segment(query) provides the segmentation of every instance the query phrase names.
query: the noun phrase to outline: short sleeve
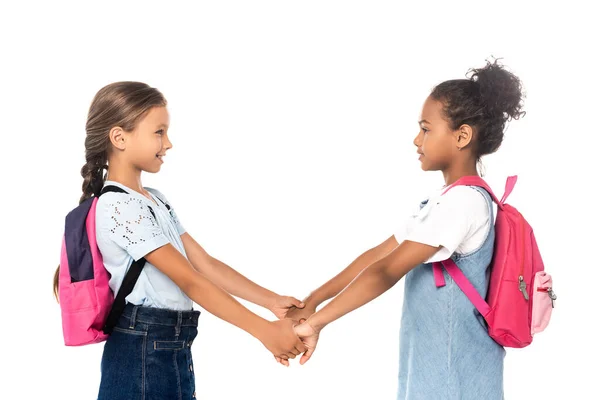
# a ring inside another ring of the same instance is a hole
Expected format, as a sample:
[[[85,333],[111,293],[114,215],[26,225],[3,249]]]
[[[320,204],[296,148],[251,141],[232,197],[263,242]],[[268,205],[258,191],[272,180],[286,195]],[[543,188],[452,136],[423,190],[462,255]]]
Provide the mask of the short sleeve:
[[[186,231],[184,227],[181,223],[174,209],[174,208],[171,207],[170,212],[170,214],[176,226],[178,233],[180,236],[184,234]]]
[[[172,204],[169,201],[164,194],[157,190],[153,189],[147,188],[147,190],[151,191],[155,196],[159,198],[159,200],[163,202],[163,204],[168,205],[169,213],[172,220],[176,227],[177,231],[180,236],[184,234],[186,231],[179,219]]]
[[[123,249],[136,261],[142,258],[152,251],[169,243],[168,239],[157,222],[154,216],[147,205],[142,200],[132,196],[117,194],[110,194],[106,193],[101,200],[106,200],[105,215],[106,220],[104,232],[110,240]]]
[[[442,248],[426,262],[433,262],[440,261],[450,258],[454,252],[476,232],[480,231],[482,227],[489,221],[489,207],[483,195],[476,190],[467,186],[460,186],[454,188],[443,195],[431,200],[432,204],[428,204],[422,209],[423,213],[416,216],[414,224],[404,239],[436,247]]]

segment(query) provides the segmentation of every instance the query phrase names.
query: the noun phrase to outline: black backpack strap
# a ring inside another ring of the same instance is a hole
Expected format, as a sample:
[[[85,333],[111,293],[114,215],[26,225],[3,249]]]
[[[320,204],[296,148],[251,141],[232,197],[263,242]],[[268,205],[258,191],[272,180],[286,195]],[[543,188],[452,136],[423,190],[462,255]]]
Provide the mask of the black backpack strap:
[[[168,210],[170,211],[171,207],[162,199],[158,196],[155,195],[155,197],[159,199],[165,206],[167,209]]]
[[[107,185],[106,187],[105,185],[100,194],[100,196],[105,193],[110,192],[124,193],[128,194],[129,193],[125,190],[117,186],[111,185]]]
[[[100,196],[105,193],[110,192],[125,193],[127,194],[128,192],[121,188],[113,185],[106,185],[102,190],[100,194]],[[149,205],[148,208],[155,220],[157,220],[156,216],[153,210]],[[169,206],[167,205],[163,202],[167,207],[169,210]]]
[[[126,274],[119,290],[114,300],[110,311],[107,317],[103,331],[106,334],[111,334],[126,306],[125,298],[132,292],[146,262],[146,258],[142,258],[137,261],[133,262]],[[108,192],[129,193],[118,186],[109,185],[104,187],[100,194],[101,195]],[[147,206],[155,219],[157,219],[151,207]]]
[[[136,261],[131,265],[124,278],[120,288],[115,298],[110,311],[107,317],[103,331],[106,334],[111,334],[126,306],[126,298],[133,290],[146,262],[146,258],[141,258],[140,260]]]

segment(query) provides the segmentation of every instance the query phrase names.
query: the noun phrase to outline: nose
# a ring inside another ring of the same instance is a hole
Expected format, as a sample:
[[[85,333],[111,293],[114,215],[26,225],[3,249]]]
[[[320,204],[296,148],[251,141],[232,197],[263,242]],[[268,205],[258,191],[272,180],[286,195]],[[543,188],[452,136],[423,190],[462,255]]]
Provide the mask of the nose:
[[[173,147],[172,143],[169,138],[167,134],[164,134],[163,137],[163,147],[167,150],[171,149]]]
[[[418,134],[416,136],[413,141],[413,143],[416,147],[420,147],[422,143],[422,131],[420,130]]]

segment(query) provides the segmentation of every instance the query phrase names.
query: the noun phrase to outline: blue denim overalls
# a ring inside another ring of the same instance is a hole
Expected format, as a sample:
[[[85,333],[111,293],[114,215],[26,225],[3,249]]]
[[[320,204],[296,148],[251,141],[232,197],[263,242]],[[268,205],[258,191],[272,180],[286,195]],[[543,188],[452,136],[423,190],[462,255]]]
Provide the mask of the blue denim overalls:
[[[448,274],[444,271],[446,286],[436,288],[431,262],[417,266],[405,276],[404,300],[401,323],[398,400],[503,400],[503,365],[505,350],[490,338],[482,318],[468,299]],[[454,254],[452,258],[480,294],[485,298],[489,280],[489,266],[492,258],[494,245],[494,224],[491,222],[489,232],[483,244],[476,250],[467,254]],[[484,189],[473,187],[484,195],[488,203],[493,222],[493,201]]]

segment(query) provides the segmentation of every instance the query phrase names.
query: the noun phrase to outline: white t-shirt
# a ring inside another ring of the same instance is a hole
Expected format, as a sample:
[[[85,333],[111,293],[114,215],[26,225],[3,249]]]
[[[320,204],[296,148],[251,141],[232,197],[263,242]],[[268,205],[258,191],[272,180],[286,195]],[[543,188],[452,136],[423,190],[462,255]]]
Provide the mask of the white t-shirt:
[[[473,187],[467,186],[455,186],[442,196],[444,188],[437,190],[430,196],[426,205],[421,210],[417,209],[394,234],[398,243],[408,240],[436,247],[443,246],[427,263],[440,261],[450,258],[454,253],[465,254],[477,250],[486,239],[493,217],[490,213],[489,205],[483,194]]]

